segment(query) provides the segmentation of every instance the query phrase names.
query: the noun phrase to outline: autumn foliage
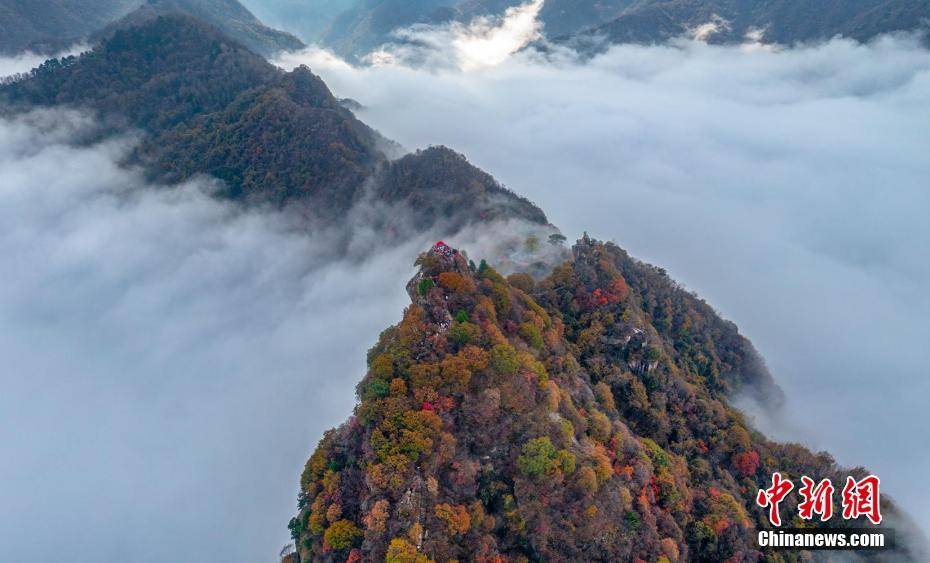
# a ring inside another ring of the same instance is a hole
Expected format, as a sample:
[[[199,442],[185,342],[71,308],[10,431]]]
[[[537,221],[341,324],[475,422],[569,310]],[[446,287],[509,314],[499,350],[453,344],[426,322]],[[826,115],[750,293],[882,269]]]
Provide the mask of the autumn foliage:
[[[488,265],[473,269],[461,253],[451,260],[419,259],[421,270],[407,287],[412,301],[399,324],[386,330],[369,354],[369,372],[358,387],[359,402],[351,420],[325,435],[307,464],[301,480],[300,511],[290,524],[303,561],[344,561],[360,555],[364,561],[414,562],[447,561],[756,561],[755,530],[766,525],[763,512],[754,509],[754,489],[772,469],[827,477],[838,469],[828,456],[770,442],[751,430],[726,400],[732,389],[770,389],[771,382],[749,344],[702,302],[673,283],[660,271],[632,260],[619,248],[583,239],[574,249],[574,257],[540,281],[501,276]],[[797,553],[783,552],[778,560],[797,560]],[[437,281],[426,291],[419,291],[426,279]]]

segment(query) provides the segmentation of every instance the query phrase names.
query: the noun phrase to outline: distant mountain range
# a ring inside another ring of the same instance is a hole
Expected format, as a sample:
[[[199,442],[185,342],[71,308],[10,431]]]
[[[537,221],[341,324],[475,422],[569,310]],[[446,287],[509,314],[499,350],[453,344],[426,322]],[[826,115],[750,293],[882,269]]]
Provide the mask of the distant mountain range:
[[[308,42],[316,42],[338,15],[354,6],[359,0],[241,0],[245,6],[264,22],[277,28],[292,32]]]
[[[660,43],[677,36],[697,37],[710,43],[738,43],[749,41],[783,44],[824,41],[839,35],[865,42],[881,34],[902,31],[927,31],[930,27],[930,3],[923,0],[825,0],[814,2],[799,0],[665,0],[638,3],[617,17],[596,27],[572,34],[553,36],[558,43]]]
[[[712,43],[738,43],[748,40],[782,44],[823,41],[838,35],[865,42],[883,33],[902,31],[930,31],[930,2],[923,0],[827,0],[812,2],[805,0],[545,0],[538,14],[545,38],[556,44],[570,45],[589,53],[617,43],[661,43],[678,36],[693,36]],[[211,24],[256,53],[267,56],[279,51],[301,49],[305,44],[294,35],[265,26],[238,0],[95,0],[91,2],[72,0],[0,0],[0,53],[10,54],[26,50],[49,54],[79,42],[97,43],[117,30],[162,15],[185,13]],[[251,0],[252,5],[307,41],[319,43],[350,59],[357,59],[385,43],[396,40],[395,32],[413,25],[471,21],[478,16],[500,16],[508,8],[524,3],[518,0],[316,0],[274,0],[270,2]]]
[[[753,40],[784,44],[826,40],[838,35],[866,42],[879,34],[900,31],[925,31],[930,29],[930,3],[923,0],[825,0],[817,2],[800,0],[545,0],[539,15],[545,37],[558,43],[574,43],[589,48],[596,40],[602,44],[627,43],[660,43],[677,36],[699,35],[709,42],[726,43],[743,42],[749,34]],[[434,24],[455,21],[468,21],[477,16],[503,13],[506,8],[523,3],[515,0],[363,0],[334,18],[327,31],[320,35],[319,41],[345,56],[359,56],[392,39],[392,31],[419,23]]]
[[[442,223],[454,230],[472,222],[516,217],[542,225],[548,224],[544,214],[532,204],[500,186],[492,177],[471,165],[460,155],[444,147],[433,147],[392,161],[388,156],[394,145],[360,121],[333,96],[324,83],[305,66],[286,73],[213,27],[185,14],[145,18],[138,24],[119,27],[95,49],[79,57],[48,61],[29,75],[0,88],[0,100],[18,110],[66,105],[88,108],[98,113],[113,131],[135,128],[147,133],[132,160],[144,165],[153,179],[173,184],[204,173],[224,181],[223,196],[239,201],[276,205],[299,205],[321,223],[339,221],[355,204],[367,199],[383,206],[401,205],[410,212],[401,221],[386,213],[377,218],[385,232],[425,228]]]
[[[300,40],[291,34],[267,27],[237,0],[148,0],[140,7],[94,34],[91,38],[93,42],[110,35],[117,29],[131,27],[160,16],[175,14],[187,14],[216,27],[231,38],[237,40],[254,52],[266,56],[282,51],[298,50],[305,46]]]
[[[55,0],[0,0],[0,52],[11,53],[28,50],[44,53],[52,53],[79,42],[95,43],[111,34],[117,29],[134,25],[157,16],[178,13],[188,14],[216,27],[259,54],[268,55],[281,50],[294,50],[304,47],[303,43],[293,35],[269,28],[263,24],[237,0]]]

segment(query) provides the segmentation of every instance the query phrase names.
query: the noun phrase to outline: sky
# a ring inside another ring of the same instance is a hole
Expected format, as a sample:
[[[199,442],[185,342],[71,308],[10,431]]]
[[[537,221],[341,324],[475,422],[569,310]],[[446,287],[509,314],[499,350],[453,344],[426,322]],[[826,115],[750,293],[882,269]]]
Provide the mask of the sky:
[[[757,420],[770,435],[829,450],[843,463],[871,467],[884,486],[920,523],[930,522],[930,497],[922,480],[930,471],[930,377],[930,221],[930,163],[925,136],[930,127],[930,55],[906,38],[886,38],[866,47],[839,40],[824,45],[778,50],[752,44],[721,48],[688,41],[665,47],[618,47],[588,62],[558,51],[545,58],[519,48],[539,35],[534,2],[501,19],[407,31],[420,47],[384,46],[362,70],[316,48],[277,61],[284,67],[306,62],[335,92],[363,103],[359,117],[411,149],[439,143],[451,146],[519,193],[532,198],[571,239],[587,231],[663,268],[739,325],[760,350],[789,399],[784,411]],[[213,183],[203,178],[175,188],[148,184],[139,172],[117,164],[137,140],[128,135],[91,145],[73,143],[96,124],[91,116],[58,110],[0,119],[0,319],[3,392],[0,396],[0,551],[10,560],[34,560],[40,553],[67,553],[72,561],[272,561],[288,538],[286,522],[295,511],[298,475],[323,431],[349,416],[367,350],[407,303],[404,287],[425,237],[360,259],[331,260],[329,238],[346,234],[370,241],[363,225],[350,220],[344,232],[297,232],[287,214],[233,208],[209,197]],[[0,74],[28,70],[34,58],[0,59]],[[463,235],[451,243],[481,250],[488,242]]]

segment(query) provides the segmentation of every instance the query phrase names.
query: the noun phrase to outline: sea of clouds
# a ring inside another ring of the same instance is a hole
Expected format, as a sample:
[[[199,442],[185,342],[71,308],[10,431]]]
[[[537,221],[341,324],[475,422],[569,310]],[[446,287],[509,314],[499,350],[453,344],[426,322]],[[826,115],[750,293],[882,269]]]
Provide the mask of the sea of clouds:
[[[749,40],[742,46],[716,46],[685,40],[665,46],[616,46],[589,61],[557,47],[544,54],[522,46],[539,39],[540,29],[531,16],[540,4],[531,1],[496,23],[409,28],[372,56],[368,67],[353,67],[318,47],[278,59],[282,67],[307,64],[338,94],[361,102],[359,117],[407,147],[448,144],[544,209],[555,224],[572,237],[587,231],[596,237],[615,240],[635,256],[661,266],[742,328],[763,354],[789,400],[783,413],[764,413],[743,402],[767,435],[830,451],[842,464],[867,466],[883,478],[883,487],[920,522],[930,522],[930,498],[924,477],[930,472],[930,414],[925,405],[930,392],[930,179],[930,55],[912,36],[883,37],[868,45],[837,39],[817,46],[772,47]]]
[[[0,504],[0,560],[20,561],[65,552],[75,562],[271,561],[288,540],[287,521],[295,514],[299,474],[323,432],[347,419],[355,403],[355,387],[366,371],[365,356],[381,331],[398,321],[409,300],[404,286],[415,271],[413,261],[432,241],[425,235],[387,244],[377,242],[366,221],[373,211],[360,204],[338,227],[316,228],[295,214],[240,206],[213,198],[216,183],[204,177],[177,187],[149,184],[141,171],[120,165],[138,140],[131,135],[88,144],[97,128],[92,116],[72,110],[42,111],[0,118],[0,256],[0,356],[3,360],[0,400]],[[453,236],[478,258],[500,253],[500,238],[469,229]],[[538,226],[510,222],[498,228],[508,235],[545,237]],[[546,255],[523,256],[519,249],[512,257],[529,261]]]
[[[139,172],[117,166],[134,141],[127,137],[84,147],[71,143],[94,125],[86,115],[56,111],[0,120],[0,292],[0,356],[3,360],[0,406],[0,504],[0,551],[6,561],[46,560],[41,554],[65,554],[72,561],[271,561],[288,538],[286,523],[295,509],[298,473],[324,430],[344,420],[354,405],[354,387],[365,371],[365,352],[385,327],[397,321],[407,300],[403,285],[413,272],[412,260],[426,242],[415,240],[365,259],[327,261],[329,238],[293,230],[281,214],[246,212],[209,197],[211,182],[205,180],[174,188],[147,184]]]
[[[925,136],[930,127],[930,54],[907,37],[885,38],[866,46],[839,40],[816,46],[778,50],[754,44],[721,48],[690,41],[662,47],[623,46],[586,61],[558,49],[544,56],[522,47],[540,37],[532,2],[497,20],[407,30],[358,69],[317,48],[279,59],[283,67],[306,62],[336,93],[362,102],[361,118],[411,149],[441,142],[460,151],[514,190],[533,199],[570,238],[587,232],[617,242],[639,257],[662,266],[740,326],[762,352],[789,399],[785,411],[757,419],[768,434],[830,450],[842,463],[872,467],[888,491],[921,522],[930,522],[930,501],[923,478],[930,470],[930,415],[927,411],[930,320],[930,164]],[[209,197],[214,184],[205,178],[177,187],[150,185],[138,171],[118,165],[136,141],[129,136],[92,144],[75,144],[95,128],[92,116],[57,110],[0,118],[0,357],[4,358],[0,404],[0,551],[11,560],[44,560],[56,553],[75,561],[271,561],[285,541],[302,465],[324,430],[346,419],[354,403],[354,387],[365,371],[365,353],[382,329],[400,318],[413,259],[429,240],[425,238],[347,259],[332,259],[333,237],[372,238],[361,221],[336,234],[296,228],[287,214],[240,209]],[[450,242],[483,252],[495,242],[462,236]],[[35,60],[0,61],[2,72],[22,72]]]

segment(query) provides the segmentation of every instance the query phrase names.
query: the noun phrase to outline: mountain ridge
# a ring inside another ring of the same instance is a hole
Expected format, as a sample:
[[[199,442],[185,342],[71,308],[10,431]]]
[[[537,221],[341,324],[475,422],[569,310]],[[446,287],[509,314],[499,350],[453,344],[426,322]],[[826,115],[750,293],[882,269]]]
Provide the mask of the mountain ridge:
[[[905,32],[927,33],[930,28],[930,5],[920,0],[831,0],[815,3],[797,0],[591,0],[545,0],[538,15],[545,38],[554,43],[573,45],[586,52],[601,50],[610,44],[635,43],[663,43],[676,37],[692,35],[709,24],[716,24],[716,29],[701,38],[714,43],[742,43],[750,33],[765,43],[790,44],[828,40],[838,35],[864,43],[884,33]],[[415,2],[401,2],[397,0],[362,0],[334,18],[329,28],[320,38],[323,44],[345,57],[360,58],[378,46],[396,39],[391,35],[395,31],[415,25],[433,25],[454,22],[467,23],[478,17],[501,16],[506,9],[524,4],[518,0],[419,0]]]
[[[900,32],[913,32],[925,34],[930,30],[930,4],[916,0],[837,0],[814,5],[796,0],[782,0],[778,2],[722,0],[653,0],[635,5],[614,19],[586,30],[553,38],[553,42],[577,46],[583,50],[602,49],[611,44],[632,43],[652,44],[683,36],[697,37],[710,43],[725,44],[742,43],[748,40],[787,45],[827,41],[837,36],[845,37],[861,42],[867,42],[882,34]]]
[[[270,56],[280,51],[291,51],[305,48],[304,43],[291,34],[268,27],[261,22],[237,0],[146,0],[133,11],[92,34],[91,41],[95,43],[102,41],[119,29],[132,28],[158,17],[176,14],[185,14],[211,25],[256,53],[265,56]]]
[[[289,524],[298,551],[289,560],[312,562],[383,560],[393,563],[459,560],[488,561],[738,561],[762,557],[755,543],[755,530],[771,528],[764,511],[755,506],[755,494],[776,471],[796,480],[802,474],[842,482],[843,475],[865,476],[865,469],[843,469],[827,454],[766,440],[727,401],[733,393],[753,386],[764,395],[778,392],[751,344],[708,306],[670,280],[662,270],[634,260],[617,246],[583,237],[573,248],[571,257],[540,281],[519,272],[506,277],[441,243],[417,259],[419,271],[406,286],[411,300],[400,323],[385,330],[368,354],[368,372],[357,387],[358,402],[348,422],[325,433],[301,475],[298,514]],[[919,533],[900,527],[895,556],[917,561]],[[853,526],[857,522],[804,523],[791,511],[796,491],[781,511],[792,526]],[[767,554],[774,561],[800,561],[809,556],[795,550]],[[905,519],[885,497],[881,506],[887,522]]]
[[[237,0],[97,0],[90,2],[75,0],[32,0],[25,2],[14,0],[0,0],[0,28],[5,32],[0,38],[0,52],[16,54],[26,49],[48,55],[80,43],[96,44],[110,36],[118,29],[132,26],[161,15],[183,13],[200,19],[217,27],[255,51],[266,56],[282,50],[296,50],[304,47],[303,43],[291,34],[267,27]]]
[[[106,125],[102,135],[140,129],[145,134],[127,164],[142,165],[151,179],[173,185],[203,174],[223,181],[221,196],[248,204],[269,204],[276,207],[299,206],[313,225],[339,224],[354,205],[367,200],[406,208],[404,215],[382,215],[376,218],[380,231],[402,234],[441,226],[451,232],[472,223],[517,217],[541,226],[549,225],[544,213],[529,201],[502,187],[498,182],[449,148],[433,147],[393,160],[384,153],[391,142],[356,118],[306,66],[285,73],[216,28],[189,15],[173,14],[151,19],[125,29],[119,29],[87,54],[49,61],[26,75],[0,86],[0,97],[8,109],[19,111],[52,107],[74,107],[92,110]]]

